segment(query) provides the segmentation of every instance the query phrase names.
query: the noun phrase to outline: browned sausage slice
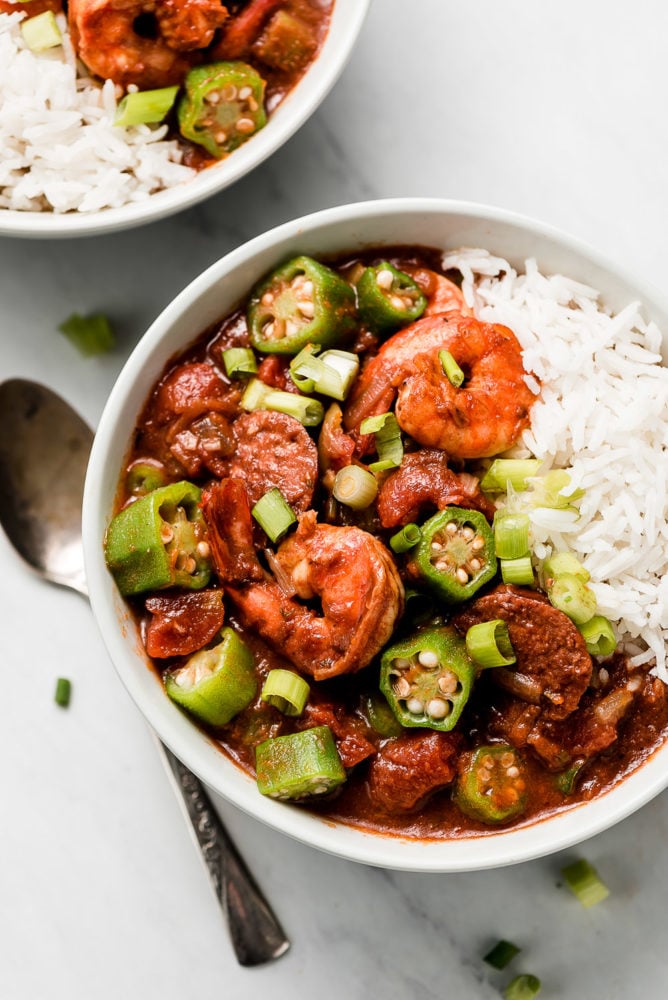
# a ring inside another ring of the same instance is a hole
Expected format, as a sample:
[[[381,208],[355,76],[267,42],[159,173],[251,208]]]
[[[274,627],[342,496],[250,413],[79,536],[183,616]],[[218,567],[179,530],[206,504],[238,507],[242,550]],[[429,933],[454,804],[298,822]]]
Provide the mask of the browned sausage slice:
[[[460,739],[456,734],[422,730],[404,734],[388,741],[371,761],[369,767],[369,792],[373,800],[388,813],[406,813],[418,808],[429,795],[451,783],[455,775]]]
[[[473,625],[487,620],[501,619],[506,622],[517,659],[515,669],[520,676],[528,679],[527,692],[531,691],[532,682],[537,694],[536,702],[541,706],[543,717],[547,719],[564,719],[575,710],[590,681],[592,670],[592,661],[581,634],[567,616],[555,608],[538,592],[500,585],[492,592],[476,600],[453,619],[453,624],[463,634]],[[520,689],[512,691],[522,698]],[[534,701],[532,695],[524,700]]]
[[[310,508],[318,474],[318,458],[315,444],[299,421],[288,415],[272,411],[256,411],[239,417],[233,425],[236,447],[234,453],[226,463],[225,476],[244,480],[250,503],[254,504],[273,487],[277,487],[295,512],[303,512]]]
[[[146,628],[145,643],[148,654],[156,659],[189,654],[205,646],[223,626],[224,610],[221,590],[210,589],[186,594],[166,594],[154,595],[146,600],[145,605],[152,617]]]

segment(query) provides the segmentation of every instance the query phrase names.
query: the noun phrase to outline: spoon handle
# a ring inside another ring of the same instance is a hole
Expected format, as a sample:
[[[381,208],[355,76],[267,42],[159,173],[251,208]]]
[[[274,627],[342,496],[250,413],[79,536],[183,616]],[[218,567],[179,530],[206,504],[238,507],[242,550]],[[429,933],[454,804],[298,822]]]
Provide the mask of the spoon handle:
[[[278,921],[227,833],[202,783],[161,741],[157,740],[168,774],[175,788],[206,867],[213,887],[227,920],[234,950],[240,964],[244,966],[256,966],[278,958],[289,949],[290,943]]]

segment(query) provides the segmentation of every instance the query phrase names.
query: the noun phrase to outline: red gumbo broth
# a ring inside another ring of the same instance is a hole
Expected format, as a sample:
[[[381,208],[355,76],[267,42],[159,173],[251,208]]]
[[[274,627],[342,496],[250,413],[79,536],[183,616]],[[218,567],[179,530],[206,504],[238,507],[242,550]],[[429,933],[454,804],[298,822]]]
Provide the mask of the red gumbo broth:
[[[596,610],[583,568],[574,560],[532,563],[524,517],[503,517],[486,473],[494,456],[509,450],[529,424],[534,397],[525,384],[521,350],[512,330],[476,320],[455,281],[442,272],[437,251],[401,246],[328,262],[296,257],[265,277],[235,312],[223,318],[167,366],[140,415],[106,542],[107,562],[139,623],[148,656],[170,696],[241,768],[258,779],[258,791],[355,826],[418,838],[452,838],[527,823],[597,796],[641,764],[665,736],[668,717],[664,684],[623,657]]]

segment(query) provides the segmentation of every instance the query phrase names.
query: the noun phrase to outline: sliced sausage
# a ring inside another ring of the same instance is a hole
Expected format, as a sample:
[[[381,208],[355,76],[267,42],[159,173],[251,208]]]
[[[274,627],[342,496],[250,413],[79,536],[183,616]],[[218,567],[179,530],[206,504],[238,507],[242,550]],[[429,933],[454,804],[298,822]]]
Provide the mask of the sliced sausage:
[[[147,626],[145,636],[145,647],[150,657],[161,658],[187,655],[201,648],[211,641],[223,625],[224,613],[221,590],[210,589],[191,593],[163,594],[146,599],[145,606],[152,616]]]
[[[181,365],[171,372],[156,393],[153,416],[160,423],[170,423],[175,417],[185,414],[193,416],[212,408],[209,404],[213,401],[220,401],[232,391],[209,363],[195,362]],[[235,389],[235,399],[239,396]]]
[[[318,474],[318,459],[316,446],[303,426],[292,416],[272,411],[257,411],[240,416],[234,423],[233,430],[236,443],[234,453],[217,475],[244,480],[250,503],[254,504],[273,487],[277,487],[290,506],[299,514],[310,508]]]
[[[457,734],[423,730],[415,730],[390,740],[380,749],[369,765],[368,786],[370,797],[388,813],[407,813],[419,808],[429,795],[450,784],[455,777],[460,740]]]
[[[492,592],[476,600],[453,618],[453,624],[463,635],[473,624],[501,618],[506,623],[517,660],[513,669],[528,680],[527,689],[534,689],[538,695],[527,700],[538,701],[545,719],[564,719],[576,709],[589,684],[592,671],[592,661],[581,634],[567,616],[555,608],[538,592],[500,585]],[[515,693],[522,698],[519,688]]]

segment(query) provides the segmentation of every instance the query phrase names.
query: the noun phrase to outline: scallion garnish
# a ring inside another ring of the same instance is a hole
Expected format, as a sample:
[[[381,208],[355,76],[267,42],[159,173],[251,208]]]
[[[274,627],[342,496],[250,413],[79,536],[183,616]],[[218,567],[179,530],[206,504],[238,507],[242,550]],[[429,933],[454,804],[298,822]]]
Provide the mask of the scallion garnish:
[[[584,625],[591,620],[596,611],[596,597],[594,593],[579,577],[564,573],[547,586],[548,598],[553,606],[564,613],[578,626]]]
[[[541,983],[537,976],[530,974],[520,974],[513,979],[504,990],[503,995],[506,1000],[532,1000],[539,992],[541,988]]]
[[[229,377],[234,377],[242,375],[253,374],[257,373],[257,362],[253,351],[249,348],[230,348],[222,352],[222,358],[226,372]]]
[[[491,493],[498,493],[507,492],[508,482],[515,491],[521,492],[527,489],[527,479],[536,475],[542,463],[536,459],[496,459],[492,463],[481,480],[480,485],[483,491]]]
[[[467,652],[470,658],[483,668],[502,666],[508,666],[516,661],[506,622],[499,619],[479,623],[470,627],[467,632],[465,639]]]
[[[419,542],[421,535],[421,531],[418,525],[413,523],[409,523],[403,527],[395,534],[390,538],[389,543],[392,550],[397,554],[407,552]]]
[[[502,970],[520,953],[521,949],[513,943],[506,940],[502,939],[483,957],[483,960],[497,970]]]
[[[298,716],[302,713],[308,699],[310,691],[308,683],[295,672],[283,669],[271,669],[261,691],[261,699],[276,708],[287,716]]]
[[[526,555],[529,551],[529,514],[519,512],[515,513],[502,508],[496,512],[494,518],[494,534],[496,555],[500,558],[513,560]]]
[[[71,683],[69,679],[65,678],[58,678],[57,680],[54,698],[56,704],[62,707],[66,707],[69,705],[71,694]]]
[[[173,106],[179,87],[174,86],[157,89],[128,93],[119,103],[114,120],[114,126],[124,127],[161,122]]]
[[[308,344],[290,363],[290,373],[293,381],[302,392],[316,392],[341,401],[345,400],[359,371],[359,358],[350,352],[335,350],[328,350],[318,357],[315,356],[320,349],[319,345]]]
[[[561,874],[567,886],[575,895],[583,906],[588,908],[599,903],[609,895],[609,890],[600,878],[595,868],[585,859],[581,859],[561,869]]]
[[[77,314],[73,314],[58,326],[59,331],[64,334],[83,356],[89,357],[108,352],[115,346],[115,337],[108,318],[104,315],[100,314],[83,317]]]
[[[599,615],[594,615],[590,620],[578,626],[578,629],[585,640],[587,651],[593,656],[605,657],[610,655],[616,650],[617,642],[611,622],[606,617]]]
[[[439,359],[444,373],[453,386],[457,388],[461,387],[465,379],[465,374],[449,351],[445,350],[439,350]]]
[[[374,472],[397,468],[401,465],[403,458],[403,446],[400,427],[393,413],[387,412],[379,415],[367,418],[360,423],[360,434],[375,434],[375,442],[378,455],[378,460],[370,464],[369,469]]]
[[[319,401],[306,396],[273,389],[256,378],[252,378],[249,383],[240,401],[241,408],[250,412],[261,409],[282,412],[294,417],[305,426],[317,426],[322,420],[324,416],[324,408]]]
[[[565,496],[563,492],[571,487],[571,478],[568,472],[562,469],[554,469],[541,476],[535,477],[530,476],[527,484],[531,489],[530,503],[534,508],[541,507],[552,509],[565,509],[571,507],[574,501],[581,499],[584,495],[584,490],[580,489],[572,490]]]
[[[559,575],[568,574],[578,577],[586,584],[590,578],[590,574],[573,554],[569,552],[556,552],[545,560],[542,565],[543,576],[547,580],[556,579]]]
[[[378,493],[378,484],[374,474],[359,466],[349,465],[340,470],[335,477],[332,492],[335,498],[340,502],[356,510],[364,509],[372,503]]]
[[[20,26],[25,43],[31,51],[36,52],[44,51],[62,44],[62,36],[53,11],[47,10],[40,14],[23,21]]]
[[[528,554],[522,557],[511,559],[500,559],[500,566],[502,578],[504,584],[519,586],[532,586],[534,583],[534,573],[531,558]]]
[[[252,509],[252,515],[268,536],[272,542],[277,542],[285,535],[291,526],[297,522],[296,516],[278,488],[273,488],[262,496]]]

